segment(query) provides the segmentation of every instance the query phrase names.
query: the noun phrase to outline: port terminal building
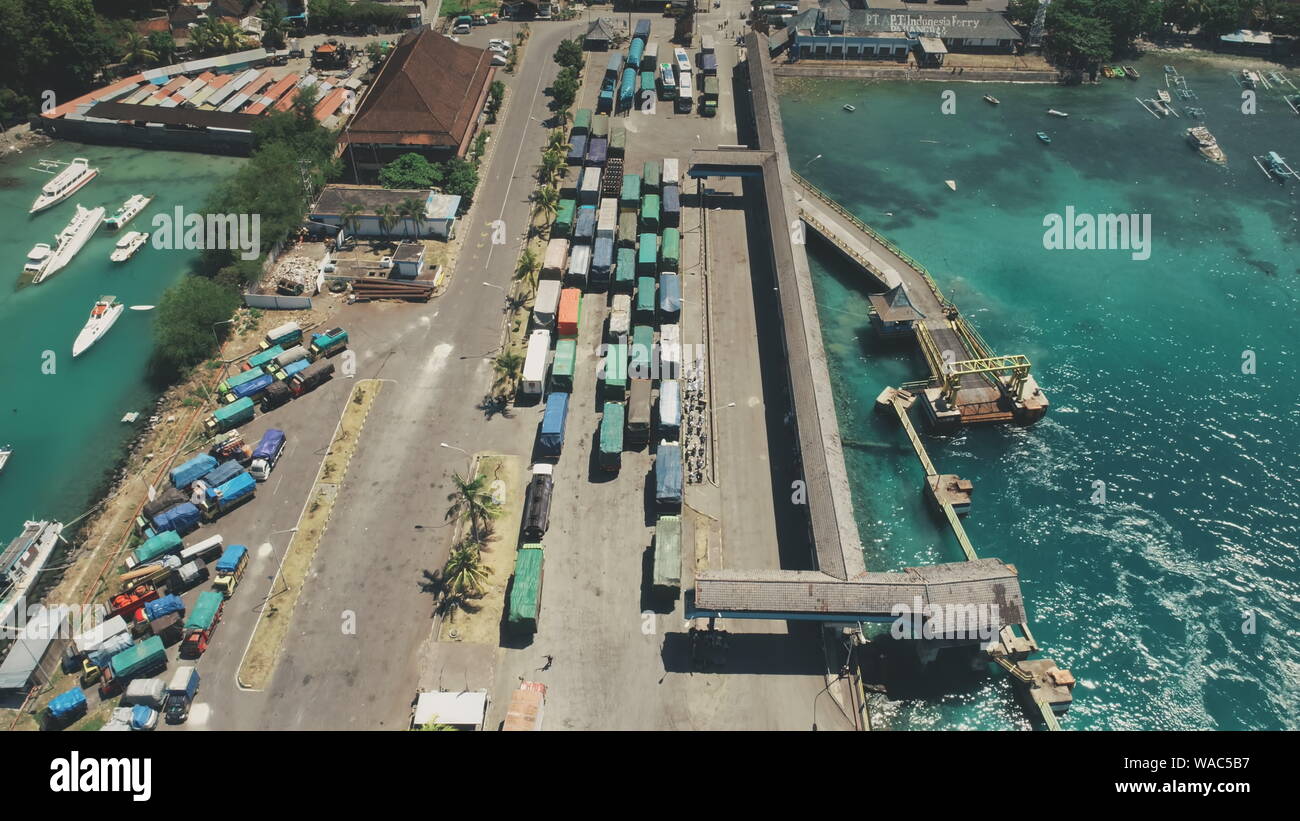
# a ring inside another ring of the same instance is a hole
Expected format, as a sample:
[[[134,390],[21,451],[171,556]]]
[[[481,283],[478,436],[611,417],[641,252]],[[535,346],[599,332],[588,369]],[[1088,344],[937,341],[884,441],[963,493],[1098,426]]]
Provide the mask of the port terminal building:
[[[846,0],[822,0],[819,6],[802,11],[787,22],[787,38],[775,44],[775,52],[787,51],[789,60],[887,61],[906,62],[912,54],[919,66],[940,67],[949,52],[1002,54],[1014,54],[1023,39],[1001,12],[994,11],[953,11],[930,8],[855,8]]]

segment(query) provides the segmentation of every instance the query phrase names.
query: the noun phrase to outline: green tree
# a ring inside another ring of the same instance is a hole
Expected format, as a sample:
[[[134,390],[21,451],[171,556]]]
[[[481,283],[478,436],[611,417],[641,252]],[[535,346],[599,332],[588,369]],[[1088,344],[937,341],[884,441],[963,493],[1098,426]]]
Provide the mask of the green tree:
[[[551,85],[551,93],[555,108],[566,109],[572,105],[576,98],[580,85],[576,72],[569,68],[563,68]]]
[[[204,277],[189,276],[167,289],[160,300],[154,327],[155,346],[150,368],[153,378],[164,381],[172,379],[207,357],[216,345],[215,332],[223,329],[215,324],[229,319],[240,301],[236,292]]]
[[[479,541],[489,533],[489,525],[503,514],[502,506],[496,502],[489,489],[489,481],[487,475],[479,474],[470,479],[455,472],[452,478],[454,489],[446,498],[450,504],[445,516],[446,520],[468,521],[470,525],[469,537]]]
[[[549,133],[548,138],[547,150],[558,151],[565,151],[569,148],[569,143],[565,135],[564,130],[560,128],[556,128]]]
[[[159,55],[149,47],[149,41],[136,32],[131,32],[122,45],[122,53],[120,59],[129,66],[137,66],[143,63],[151,63],[157,61]]]
[[[360,223],[360,219],[365,209],[360,204],[354,203],[349,203],[343,207],[341,216],[344,229],[348,234],[355,235]]]
[[[285,47],[285,36],[289,25],[286,17],[284,4],[278,1],[266,4],[259,13],[259,18],[262,24],[262,43],[264,47],[278,49]]]
[[[548,220],[556,213],[560,197],[557,189],[552,185],[547,184],[536,190],[533,195],[534,211],[534,216],[541,216],[544,220]]]
[[[549,149],[543,153],[539,170],[539,182],[545,185],[553,183],[558,173],[567,164],[565,155],[554,149]]]
[[[175,60],[176,44],[170,32],[155,31],[150,33],[147,39],[148,49],[157,55],[157,62],[161,65],[171,65]]]
[[[498,355],[494,360],[493,364],[495,375],[493,389],[497,396],[507,397],[514,392],[515,384],[524,363],[524,356],[518,352],[507,350]]]
[[[431,163],[421,155],[412,152],[403,155],[384,166],[379,173],[379,182],[383,187],[393,189],[427,189],[442,186],[444,179],[444,172],[438,165]]]
[[[575,73],[581,71],[584,63],[584,56],[582,42],[580,38],[561,41],[552,59],[563,68],[572,69]]]
[[[472,201],[479,181],[478,172],[474,164],[462,158],[453,158],[447,162],[445,192],[452,195],[460,196],[467,202]]]
[[[397,224],[398,220],[397,214],[393,206],[386,204],[377,209],[376,213],[382,233],[387,237],[391,235],[392,228]]]
[[[476,543],[464,542],[451,551],[444,569],[443,577],[447,597],[453,601],[460,602],[481,596],[491,570],[482,563],[481,554]]]

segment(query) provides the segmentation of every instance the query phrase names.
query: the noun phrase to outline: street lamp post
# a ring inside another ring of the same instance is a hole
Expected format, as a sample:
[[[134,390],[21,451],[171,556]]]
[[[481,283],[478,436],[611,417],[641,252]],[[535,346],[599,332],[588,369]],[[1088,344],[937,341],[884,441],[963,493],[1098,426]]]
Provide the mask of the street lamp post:
[[[462,448],[444,442],[440,442],[440,447],[456,450],[466,455],[468,462],[469,472],[472,473],[473,461],[473,456],[467,451]]]

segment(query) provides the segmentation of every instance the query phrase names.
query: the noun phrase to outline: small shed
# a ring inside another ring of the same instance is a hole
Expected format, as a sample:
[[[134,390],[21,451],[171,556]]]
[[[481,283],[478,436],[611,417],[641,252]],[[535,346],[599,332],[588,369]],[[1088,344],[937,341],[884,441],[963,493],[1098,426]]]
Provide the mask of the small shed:
[[[485,719],[488,700],[486,691],[463,692],[422,692],[418,694],[412,718],[412,727],[417,728],[432,724],[446,725],[459,730],[481,730]]]

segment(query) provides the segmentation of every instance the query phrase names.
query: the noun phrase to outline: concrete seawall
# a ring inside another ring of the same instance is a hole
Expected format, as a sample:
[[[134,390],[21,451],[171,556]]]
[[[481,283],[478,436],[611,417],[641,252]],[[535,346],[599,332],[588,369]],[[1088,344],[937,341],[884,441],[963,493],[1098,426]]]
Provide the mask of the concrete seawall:
[[[919,69],[902,66],[874,66],[801,63],[773,67],[774,76],[782,78],[824,78],[902,80],[941,82],[997,82],[1054,84],[1061,81],[1061,76],[1054,71],[967,68],[961,74],[954,74],[951,69]]]

